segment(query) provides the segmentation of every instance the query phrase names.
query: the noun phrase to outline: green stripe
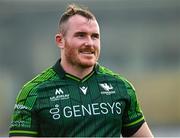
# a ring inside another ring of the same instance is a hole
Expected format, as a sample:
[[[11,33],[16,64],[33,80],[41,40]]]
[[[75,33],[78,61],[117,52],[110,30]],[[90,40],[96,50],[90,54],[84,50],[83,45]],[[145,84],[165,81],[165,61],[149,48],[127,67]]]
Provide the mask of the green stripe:
[[[123,125],[123,126],[127,127],[132,126],[140,122],[145,118],[143,117],[141,117],[141,118],[131,123]]]
[[[68,74],[64,75],[70,78],[79,82],[81,80]]]
[[[21,101],[21,104],[24,104],[24,98],[25,100],[32,88],[33,88],[38,84],[35,83],[28,83],[20,90],[24,92],[20,92],[17,98],[17,102],[20,101]]]
[[[92,72],[83,79],[82,81],[81,80],[81,79],[78,78],[69,74],[66,74],[65,76],[70,78],[74,80],[79,82],[81,81],[82,82],[82,83],[89,79],[94,73],[94,71]]]
[[[84,82],[90,78],[94,73],[94,71],[91,73],[90,73],[87,77],[82,80],[82,82]]]
[[[23,88],[20,90],[24,92],[20,92],[18,96],[17,95],[17,99],[16,102],[21,101],[21,104],[24,104],[24,99],[26,99],[30,92],[37,86],[41,83],[45,81],[46,80],[50,79],[55,73],[51,68],[49,69],[48,69],[44,71],[40,74],[38,75],[33,79],[25,84]]]
[[[11,129],[10,134],[13,133],[19,133],[30,134],[34,134],[35,135],[39,133],[35,131],[31,131],[19,130],[12,130]]]

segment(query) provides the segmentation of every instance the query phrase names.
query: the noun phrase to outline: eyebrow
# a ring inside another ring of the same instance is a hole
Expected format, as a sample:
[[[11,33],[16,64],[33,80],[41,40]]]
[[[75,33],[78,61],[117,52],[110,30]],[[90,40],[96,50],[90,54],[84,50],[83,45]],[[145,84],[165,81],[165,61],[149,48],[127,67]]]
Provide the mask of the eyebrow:
[[[75,32],[75,35],[86,34],[88,33],[81,31],[77,31],[79,32]]]
[[[79,31],[77,33],[76,31],[74,35],[84,35],[89,34],[87,32]],[[98,33],[93,33],[91,34],[99,37],[101,35]]]

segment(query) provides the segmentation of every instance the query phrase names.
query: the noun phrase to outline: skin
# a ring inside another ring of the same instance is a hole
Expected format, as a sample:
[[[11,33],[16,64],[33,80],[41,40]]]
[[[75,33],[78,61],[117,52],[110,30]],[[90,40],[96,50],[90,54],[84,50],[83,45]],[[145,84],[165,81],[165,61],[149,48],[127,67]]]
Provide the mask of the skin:
[[[100,54],[100,33],[99,26],[96,20],[89,20],[79,15],[75,15],[75,16],[70,17],[66,25],[67,30],[65,36],[61,33],[57,34],[56,37],[56,41],[57,45],[61,50],[61,64],[63,68],[66,72],[71,74],[81,79],[85,76],[89,74],[92,70],[98,59]]]
[[[145,121],[143,124],[134,135],[131,136],[134,137],[148,137],[153,138],[154,137],[150,129],[149,128],[147,123]]]
[[[56,41],[57,45],[61,50],[61,64],[63,68],[66,72],[82,79],[84,77],[89,74],[92,70],[98,59],[100,54],[100,33],[99,26],[96,20],[89,20],[79,15],[73,15],[67,22],[66,26],[67,30],[65,35],[64,35],[60,33],[55,36]],[[134,137],[153,137],[153,136],[146,122],[145,122],[133,136]],[[30,138],[28,137],[15,137],[18,138]]]

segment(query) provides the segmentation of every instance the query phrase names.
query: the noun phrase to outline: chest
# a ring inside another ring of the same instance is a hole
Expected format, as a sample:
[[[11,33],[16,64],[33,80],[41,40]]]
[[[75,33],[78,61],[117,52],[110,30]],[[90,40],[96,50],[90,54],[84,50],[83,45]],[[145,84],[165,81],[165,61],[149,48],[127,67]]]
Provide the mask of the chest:
[[[102,123],[104,119],[109,123],[113,122],[115,125],[117,122],[121,123],[122,118],[124,110],[126,106],[127,97],[126,90],[124,85],[114,80],[108,80],[110,81],[102,80],[93,80],[89,80],[84,82],[69,81],[65,83],[59,82],[55,82],[41,89],[38,96],[37,101],[37,109],[38,115],[41,121],[46,124],[52,124],[55,126],[64,126],[69,127],[72,123],[76,124],[84,122],[90,122],[88,123],[96,122],[100,121]]]

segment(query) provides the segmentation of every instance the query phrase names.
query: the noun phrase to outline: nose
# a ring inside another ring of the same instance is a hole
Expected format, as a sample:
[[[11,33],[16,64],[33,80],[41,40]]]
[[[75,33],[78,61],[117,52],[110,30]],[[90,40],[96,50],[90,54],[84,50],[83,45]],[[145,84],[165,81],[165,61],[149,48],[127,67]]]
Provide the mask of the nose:
[[[93,46],[93,41],[91,37],[89,35],[87,38],[87,40],[86,40],[84,45],[87,46]]]

